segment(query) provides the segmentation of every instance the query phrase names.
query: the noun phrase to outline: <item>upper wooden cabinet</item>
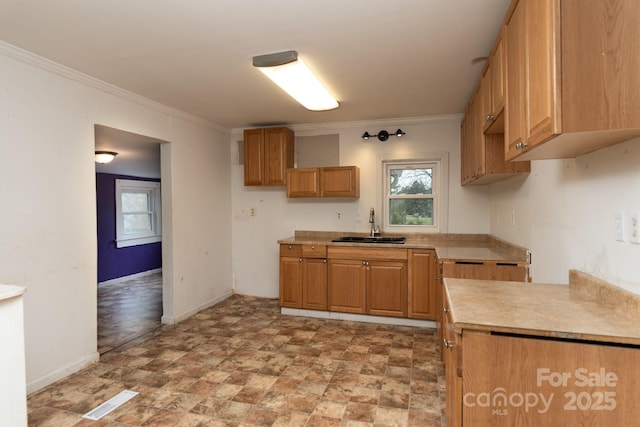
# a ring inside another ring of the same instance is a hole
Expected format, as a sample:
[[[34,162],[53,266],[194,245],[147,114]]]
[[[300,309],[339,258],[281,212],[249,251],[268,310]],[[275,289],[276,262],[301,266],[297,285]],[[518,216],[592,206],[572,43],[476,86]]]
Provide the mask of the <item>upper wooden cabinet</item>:
[[[502,124],[502,119],[492,120],[494,116],[490,113],[493,103],[494,96],[491,89],[491,68],[488,68],[480,82],[480,86],[469,104],[467,111],[461,125],[461,185],[485,185],[522,173],[530,173],[530,161],[509,162],[505,160],[504,145],[504,135],[499,128]],[[502,118],[502,114],[500,110],[497,114]],[[486,126],[487,123],[494,126]]]
[[[244,186],[265,186],[286,185],[286,169],[294,166],[294,132],[287,128],[265,128],[244,130]]]
[[[507,86],[505,112],[505,150],[507,159],[541,159],[574,157],[610,145],[640,136],[640,62],[636,59],[640,46],[637,29],[640,25],[640,3],[636,0],[612,0],[605,2],[591,2],[587,8],[582,0],[514,0],[505,20],[506,74]]]
[[[356,166],[345,166],[341,167],[303,168],[292,168],[287,170],[287,197],[359,197],[359,168]]]

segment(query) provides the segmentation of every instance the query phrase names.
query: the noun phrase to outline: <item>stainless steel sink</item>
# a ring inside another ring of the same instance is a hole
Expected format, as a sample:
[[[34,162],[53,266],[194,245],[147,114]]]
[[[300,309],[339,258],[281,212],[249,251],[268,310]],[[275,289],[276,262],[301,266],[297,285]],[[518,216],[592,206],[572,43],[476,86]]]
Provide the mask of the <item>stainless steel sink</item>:
[[[375,243],[398,244],[404,244],[406,239],[403,237],[392,237],[378,236],[374,237],[366,236],[343,236],[332,240],[332,242],[358,243]]]

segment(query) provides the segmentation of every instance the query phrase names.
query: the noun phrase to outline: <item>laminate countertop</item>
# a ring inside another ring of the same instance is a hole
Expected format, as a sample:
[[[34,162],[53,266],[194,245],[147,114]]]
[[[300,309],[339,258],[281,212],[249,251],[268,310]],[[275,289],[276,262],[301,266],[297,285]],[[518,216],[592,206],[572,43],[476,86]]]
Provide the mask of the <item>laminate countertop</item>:
[[[482,234],[406,233],[402,234],[394,233],[384,233],[384,236],[393,237],[403,236],[407,238],[404,244],[372,243],[332,242],[333,239],[344,236],[368,236],[364,233],[309,231],[296,231],[294,236],[278,240],[279,244],[321,244],[339,246],[378,247],[406,249],[435,249],[439,260],[444,261],[485,261],[529,263],[529,252],[525,249],[500,240],[490,235]]]
[[[465,330],[487,331],[517,334],[636,345],[640,345],[640,296],[578,271],[572,270],[569,276],[569,285],[537,283],[508,282],[444,278],[443,282],[454,329],[458,334]]]

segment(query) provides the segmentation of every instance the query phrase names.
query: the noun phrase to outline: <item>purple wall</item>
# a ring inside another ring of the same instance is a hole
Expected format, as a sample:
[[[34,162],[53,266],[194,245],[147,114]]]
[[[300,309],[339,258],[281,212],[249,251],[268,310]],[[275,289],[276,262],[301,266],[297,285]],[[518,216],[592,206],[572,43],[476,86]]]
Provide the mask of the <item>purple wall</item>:
[[[121,248],[116,248],[115,185],[115,179],[124,179],[161,182],[159,179],[150,179],[119,175],[96,173],[97,222],[98,258],[98,282],[109,280],[162,267],[161,242]]]

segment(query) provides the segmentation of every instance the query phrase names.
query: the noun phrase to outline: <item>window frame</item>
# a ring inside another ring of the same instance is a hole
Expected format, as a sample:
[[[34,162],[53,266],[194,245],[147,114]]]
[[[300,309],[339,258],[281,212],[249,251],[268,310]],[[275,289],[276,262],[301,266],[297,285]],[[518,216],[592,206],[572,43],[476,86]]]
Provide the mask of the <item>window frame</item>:
[[[116,233],[116,247],[120,248],[148,244],[162,241],[161,226],[162,215],[161,214],[161,183],[156,181],[149,181],[125,179],[115,179]],[[132,234],[125,234],[124,225],[124,214],[122,208],[122,193],[144,193],[148,195],[149,199],[149,211],[144,211],[150,214],[151,218],[151,231]]]
[[[379,196],[378,200],[382,219],[380,225],[383,231],[397,233],[447,233],[448,226],[448,153],[442,152],[435,153],[418,153],[411,157],[390,155],[390,154],[380,156],[379,161]],[[433,167],[434,171],[432,177],[432,194],[419,197],[433,199],[433,225],[404,225],[390,224],[389,200],[393,198],[416,198],[415,196],[407,197],[390,197],[389,169],[400,166],[407,168],[422,168],[426,166]]]

